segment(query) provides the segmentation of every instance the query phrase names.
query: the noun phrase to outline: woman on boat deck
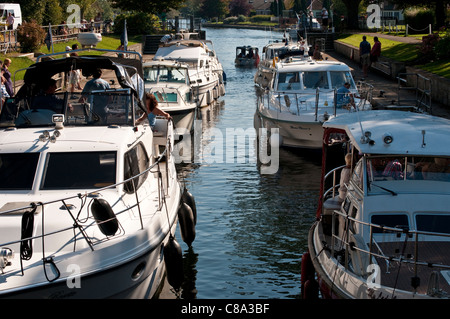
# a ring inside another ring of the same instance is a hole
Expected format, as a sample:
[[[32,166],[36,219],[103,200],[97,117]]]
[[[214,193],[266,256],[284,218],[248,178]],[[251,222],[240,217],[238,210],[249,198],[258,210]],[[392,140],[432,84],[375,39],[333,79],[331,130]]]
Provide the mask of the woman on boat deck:
[[[156,123],[156,117],[157,115],[166,117],[167,119],[171,119],[171,118],[170,114],[158,108],[158,101],[157,101],[155,96],[151,93],[148,92],[145,94],[146,100],[145,100],[147,111],[146,113],[143,113],[141,117],[137,119],[135,124],[137,125],[144,121],[147,118],[151,127],[153,129]]]

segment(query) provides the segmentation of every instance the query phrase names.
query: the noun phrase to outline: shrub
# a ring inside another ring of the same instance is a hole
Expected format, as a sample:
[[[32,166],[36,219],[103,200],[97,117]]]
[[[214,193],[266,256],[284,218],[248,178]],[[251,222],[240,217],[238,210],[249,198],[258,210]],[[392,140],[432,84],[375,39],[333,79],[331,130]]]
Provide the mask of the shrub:
[[[450,58],[450,29],[448,30],[447,30],[444,36],[442,36],[436,44],[435,49],[436,57],[439,59],[446,59]]]
[[[228,17],[224,19],[223,22],[225,24],[233,24],[237,23],[238,19],[237,17]]]
[[[247,19],[246,16],[242,15],[239,15],[237,19],[237,22],[246,22]]]
[[[434,13],[430,10],[421,10],[411,10],[405,13],[405,23],[409,25],[410,29],[409,28],[408,33],[413,34],[427,33],[428,31],[429,24],[434,25]]]
[[[253,22],[270,22],[271,16],[272,15],[256,15],[254,16],[253,16],[249,19]]]
[[[35,20],[31,20],[31,22],[23,22],[21,26],[18,27],[17,32],[17,39],[21,46],[21,52],[33,52],[38,51],[44,42],[46,36],[46,32],[41,26],[37,24]]]

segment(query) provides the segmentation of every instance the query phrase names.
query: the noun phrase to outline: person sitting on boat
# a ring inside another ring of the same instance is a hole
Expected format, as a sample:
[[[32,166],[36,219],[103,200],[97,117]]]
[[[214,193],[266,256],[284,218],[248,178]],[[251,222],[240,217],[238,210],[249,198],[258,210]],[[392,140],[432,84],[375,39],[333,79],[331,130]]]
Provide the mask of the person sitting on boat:
[[[171,118],[170,114],[162,110],[158,107],[158,102],[156,98],[153,93],[146,92],[145,95],[145,102],[147,110],[146,113],[144,113],[136,120],[135,125],[139,125],[141,123],[147,118],[152,129],[153,129],[156,124],[156,116],[162,116],[168,119],[172,119]]]
[[[108,82],[101,78],[102,74],[102,69],[96,69],[92,74],[94,79],[89,80],[85,85],[82,91],[82,96],[78,102],[83,103],[87,101],[87,98],[90,92],[95,91],[100,91],[110,89],[110,86]],[[108,102],[107,97],[103,96],[95,96],[92,101],[93,107],[94,112],[103,120],[106,116],[106,112],[105,108]]]
[[[337,90],[336,101],[337,108],[348,108],[349,105],[355,107],[355,104],[353,94],[349,89],[350,89],[350,83],[346,82],[342,87]]]
[[[315,49],[313,53],[313,59],[318,60],[323,60],[323,58],[319,48],[319,46],[317,43],[315,46]]]
[[[249,58],[253,58],[254,56],[254,54],[253,49],[250,49],[249,52],[246,57]]]
[[[31,109],[46,109],[51,110],[57,113],[64,113],[64,99],[58,97],[55,94],[57,87],[57,81],[51,77],[48,81],[46,81],[40,93],[34,97],[33,97],[31,105]],[[69,103],[69,109],[71,109],[71,105]]]
[[[245,54],[244,50],[241,50],[237,57],[240,58],[246,57],[245,56]]]
[[[403,179],[403,173],[402,164],[398,161],[400,160],[396,159],[389,162],[388,163],[383,171],[382,176],[387,177],[391,177],[396,180],[400,180]]]
[[[449,180],[450,174],[450,159],[436,157],[433,162],[418,162],[415,166],[415,168],[421,170],[422,178],[426,180]]]

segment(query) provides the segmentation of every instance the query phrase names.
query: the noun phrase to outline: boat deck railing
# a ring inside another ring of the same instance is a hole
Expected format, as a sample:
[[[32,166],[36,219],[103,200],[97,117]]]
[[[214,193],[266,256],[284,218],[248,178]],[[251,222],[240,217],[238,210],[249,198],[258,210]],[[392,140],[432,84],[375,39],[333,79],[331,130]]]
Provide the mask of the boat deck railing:
[[[401,263],[411,264],[415,267],[422,266],[430,267],[440,269],[450,269],[450,265],[419,260],[420,254],[418,250],[418,245],[420,236],[427,236],[427,240],[433,237],[450,241],[450,234],[434,232],[413,230],[402,227],[390,227],[362,221],[351,216],[341,211],[333,210],[332,229],[332,245],[331,249],[333,256],[338,249],[345,248],[347,255],[350,250],[357,250],[367,255],[369,259],[369,264],[371,264],[374,257],[383,258],[387,264],[394,261]],[[402,240],[412,239],[415,250],[415,254],[408,259],[403,256],[397,257],[389,256],[384,253],[380,247],[380,243],[374,238],[374,233],[388,233],[393,234],[397,238],[403,238]],[[350,239],[352,234],[354,238],[357,224],[365,226],[369,228],[369,241],[367,244],[370,249],[365,249],[360,246]],[[344,224],[340,229],[336,225],[343,220]],[[349,262],[347,258],[344,264],[348,266]]]
[[[290,90],[296,90],[295,85],[300,83],[289,83],[285,90],[265,90],[265,94],[260,95],[260,101],[266,108],[275,110],[280,113],[288,113],[299,116],[303,114],[314,112],[315,121],[318,121],[319,111],[321,109],[331,110],[332,115],[336,116],[338,107],[337,104],[337,89],[330,89],[318,88],[301,92],[297,91],[293,92]],[[365,110],[371,108],[371,104],[373,88],[370,84],[363,82],[358,82],[357,89],[356,110]]]
[[[59,278],[60,273],[54,261],[54,255],[48,256],[44,250],[45,241],[56,241],[51,236],[61,233],[70,233],[71,240],[65,241],[63,245],[73,244],[74,253],[77,247],[77,241],[81,237],[87,244],[91,251],[95,251],[95,246],[114,237],[125,235],[126,230],[116,217],[135,209],[137,209],[140,229],[144,229],[141,200],[138,190],[140,179],[147,178],[148,173],[157,175],[158,195],[157,211],[162,211],[167,206],[166,199],[168,192],[170,180],[168,174],[169,170],[167,158],[173,146],[168,138],[164,149],[147,169],[121,182],[96,189],[89,192],[76,194],[45,202],[33,202],[28,205],[6,209],[0,211],[0,216],[17,215],[34,215],[39,211],[42,217],[41,234],[33,236],[33,232],[25,232],[22,226],[22,238],[0,243],[0,272],[9,266],[10,259],[14,257],[14,253],[10,247],[20,245],[20,254],[21,272],[24,276],[23,261],[30,260],[32,252],[32,242],[41,238],[42,246],[42,260],[43,270],[49,283]],[[102,198],[102,193],[116,189],[121,186],[127,193],[134,194],[136,201],[134,205],[130,203],[123,211],[114,211],[111,218],[99,220],[89,216],[89,209],[93,210],[91,203],[97,198]],[[51,206],[58,205],[60,210],[66,212],[71,218],[71,223],[55,230],[45,232],[45,208]],[[100,228],[112,221],[118,223],[117,230],[114,234],[102,232],[105,236],[101,237],[97,231],[95,236],[88,236],[86,230],[96,224]],[[77,213],[72,212],[76,208],[67,201],[76,200],[80,201],[80,207],[76,207]],[[54,277],[48,277],[46,269],[49,265],[53,270]],[[86,211],[87,216],[82,216],[82,210]],[[167,125],[171,124],[168,120]]]

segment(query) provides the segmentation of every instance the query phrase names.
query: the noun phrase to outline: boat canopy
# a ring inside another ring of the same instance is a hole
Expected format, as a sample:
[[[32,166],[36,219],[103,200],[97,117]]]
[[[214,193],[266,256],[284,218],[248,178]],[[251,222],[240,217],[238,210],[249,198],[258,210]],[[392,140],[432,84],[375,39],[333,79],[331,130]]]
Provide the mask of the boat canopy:
[[[67,58],[61,59],[41,61],[30,66],[26,71],[24,78],[24,84],[17,93],[17,98],[22,98],[36,93],[40,88],[40,84],[45,83],[56,74],[73,70],[78,69],[82,70],[82,75],[88,77],[97,69],[107,69],[115,71],[118,82],[122,88],[129,88],[135,94],[140,102],[143,98],[144,90],[142,64],[140,60],[136,59],[128,59],[113,57],[83,56],[72,56]]]
[[[339,115],[326,121],[323,126],[326,130],[330,128],[343,130],[347,135],[354,146],[358,149],[361,154],[390,154],[401,155],[446,156],[450,156],[450,149],[446,143],[447,139],[450,134],[450,120],[444,118],[418,113],[399,111],[374,110],[369,112],[356,112]]]

